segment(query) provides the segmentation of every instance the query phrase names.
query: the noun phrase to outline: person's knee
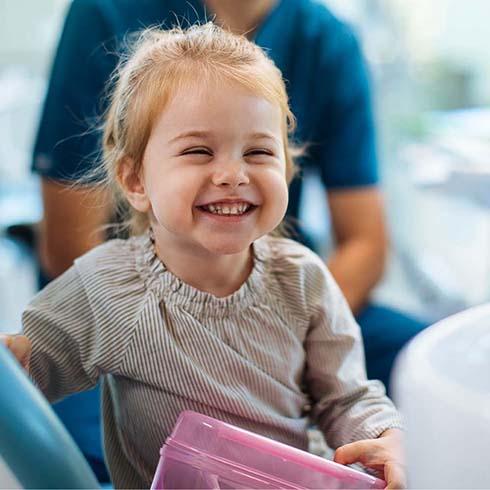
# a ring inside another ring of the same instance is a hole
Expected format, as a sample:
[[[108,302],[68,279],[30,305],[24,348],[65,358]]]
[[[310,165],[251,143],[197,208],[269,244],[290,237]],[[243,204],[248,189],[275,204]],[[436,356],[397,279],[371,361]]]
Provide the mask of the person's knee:
[[[397,313],[391,323],[392,333],[392,337],[399,347],[398,351],[403,347],[417,335],[425,329],[429,325],[425,321],[425,323],[412,317],[407,316],[400,313]]]
[[[415,318],[395,310],[375,305],[369,305],[357,318],[362,331],[365,343],[369,344],[373,342],[379,345],[383,345],[401,348],[414,337],[428,326],[428,323]]]

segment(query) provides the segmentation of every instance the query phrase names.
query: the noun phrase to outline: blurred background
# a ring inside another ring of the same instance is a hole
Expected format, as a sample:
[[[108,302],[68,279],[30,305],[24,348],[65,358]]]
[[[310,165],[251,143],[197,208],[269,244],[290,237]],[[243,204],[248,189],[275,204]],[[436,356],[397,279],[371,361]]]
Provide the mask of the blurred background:
[[[377,302],[396,307],[408,313],[435,321],[467,307],[490,300],[490,72],[488,53],[488,22],[490,7],[488,0],[430,0],[325,0],[335,13],[355,26],[371,70],[378,127],[380,158],[393,248],[385,278],[375,292]],[[31,152],[52,58],[69,0],[0,0],[0,331],[11,331],[20,328],[20,312],[36,290],[35,266],[28,246],[7,234],[8,228],[20,223],[35,224],[42,215],[37,178],[30,173]],[[309,190],[302,205],[302,219],[319,242],[329,237],[329,220],[324,192],[315,175],[309,174],[305,176]]]

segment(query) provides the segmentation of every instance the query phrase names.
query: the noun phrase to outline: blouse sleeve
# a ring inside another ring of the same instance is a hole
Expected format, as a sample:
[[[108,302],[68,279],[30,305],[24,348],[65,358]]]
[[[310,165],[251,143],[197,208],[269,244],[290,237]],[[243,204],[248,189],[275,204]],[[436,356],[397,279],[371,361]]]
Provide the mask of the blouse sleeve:
[[[30,368],[31,377],[45,395],[51,401],[55,401],[72,393],[87,390],[96,385],[101,371],[97,368],[97,346],[99,341],[93,315],[87,297],[76,268],[72,267],[40,292],[29,305],[23,315],[23,333],[30,339],[33,347]]]
[[[307,362],[305,380],[308,391],[313,402],[312,416],[324,434],[329,445],[334,448],[356,440],[378,437],[381,433],[390,428],[402,428],[401,419],[393,404],[385,394],[385,389],[381,382],[367,380],[362,339],[360,330],[339,288],[323,263],[318,259],[317,263],[310,274],[309,297],[311,301],[311,321],[305,341],[306,358]]]

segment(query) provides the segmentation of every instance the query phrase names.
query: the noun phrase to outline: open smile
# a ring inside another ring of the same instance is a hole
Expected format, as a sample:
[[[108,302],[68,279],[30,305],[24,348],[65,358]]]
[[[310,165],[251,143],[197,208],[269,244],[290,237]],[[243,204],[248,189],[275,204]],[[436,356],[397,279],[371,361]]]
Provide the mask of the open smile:
[[[214,214],[222,216],[234,216],[241,215],[245,214],[256,207],[249,203],[244,202],[240,203],[215,203],[202,206],[197,206],[204,211]]]
[[[196,207],[198,209],[210,217],[217,218],[221,221],[240,221],[240,218],[246,217],[253,213],[258,206],[252,204],[247,202],[216,202]]]

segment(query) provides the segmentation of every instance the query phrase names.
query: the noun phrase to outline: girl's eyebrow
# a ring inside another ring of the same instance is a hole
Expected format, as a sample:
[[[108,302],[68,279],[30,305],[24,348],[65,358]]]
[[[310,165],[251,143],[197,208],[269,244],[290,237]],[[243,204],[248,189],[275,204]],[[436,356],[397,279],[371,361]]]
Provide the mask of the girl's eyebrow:
[[[195,130],[191,130],[180,134],[172,138],[169,142],[170,143],[171,143],[178,140],[191,137],[206,137],[210,136],[211,133],[208,131]]]
[[[272,134],[265,132],[254,132],[249,135],[250,138],[257,139],[265,139],[274,140],[272,141],[278,142],[280,141],[279,138],[278,138]]]
[[[250,133],[249,136],[251,138],[255,138],[257,139],[262,138],[266,138],[272,140],[278,139],[272,134],[270,133],[264,133],[266,132],[260,133],[262,132],[258,132],[256,133]]]
[[[203,138],[211,136],[212,133],[210,131],[202,130],[190,130],[192,131],[187,131],[179,134],[171,139],[168,143],[172,143],[181,139],[193,137],[199,138],[199,137]],[[281,141],[277,137],[270,133],[266,132],[255,132],[248,135],[249,139],[268,139],[278,143]]]

